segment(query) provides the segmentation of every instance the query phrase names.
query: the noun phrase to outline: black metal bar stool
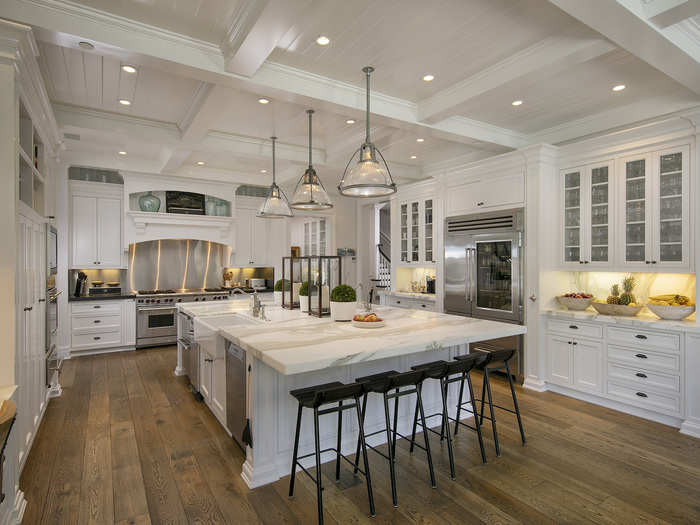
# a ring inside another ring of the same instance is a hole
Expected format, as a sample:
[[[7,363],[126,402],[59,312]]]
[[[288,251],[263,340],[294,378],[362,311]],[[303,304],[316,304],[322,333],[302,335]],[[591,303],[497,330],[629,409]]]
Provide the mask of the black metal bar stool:
[[[509,361],[515,356],[516,349],[508,349],[488,350],[476,347],[471,353],[484,355],[484,360],[477,364],[475,368],[483,371],[483,377],[481,398],[475,400],[481,402],[479,418],[479,424],[483,424],[483,419],[485,418],[491,421],[495,447],[497,456],[500,456],[500,446],[497,431],[496,420],[494,408],[496,408],[516,415],[522,442],[525,446],[526,441],[519,408],[513,382]],[[501,406],[494,403],[489,376],[496,371],[505,371],[509,383],[514,409]],[[489,407],[490,417],[484,415],[484,406],[487,402]]]
[[[473,394],[471,384],[470,372],[477,363],[483,359],[483,355],[477,354],[463,356],[458,360],[452,362],[442,361],[437,361],[414,366],[414,370],[425,370],[427,378],[439,380],[442,394],[442,411],[426,416],[426,419],[441,416],[441,428],[439,432],[429,428],[430,432],[440,436],[441,440],[447,439],[451,478],[455,479],[454,455],[453,451],[452,438],[449,427],[449,420],[455,421],[455,437],[460,424],[475,431],[478,436],[482,460],[485,464],[486,459],[480,425],[475,416],[475,428],[459,420],[459,410],[456,418],[450,418],[448,410],[448,396],[450,383],[460,382],[459,405],[471,403],[474,408]],[[470,387],[470,400],[462,404],[463,390],[463,384],[465,377]],[[415,437],[417,418],[414,414],[414,421],[412,441]]]
[[[360,409],[360,397],[363,391],[362,385],[356,383],[347,385],[339,382],[335,382],[294,390],[289,393],[299,402],[298,408],[289,491],[289,498],[294,497],[294,489],[296,469],[297,465],[309,476],[316,485],[317,493],[318,523],[323,524],[323,514],[321,464],[321,454],[330,451],[336,452],[336,481],[340,475],[340,459],[343,459],[353,466],[355,474],[358,470],[366,477],[369,504],[371,517],[375,517],[375,509],[371,481],[370,471],[362,423],[362,415]],[[344,410],[349,410],[356,409],[359,429],[358,446],[361,446],[364,460],[364,471],[359,469],[356,462],[354,463],[341,453],[342,423],[342,415]],[[303,407],[313,409],[314,415],[314,428],[315,448],[314,452],[303,456],[298,456],[298,450]],[[320,449],[319,424],[319,416],[338,413],[338,429],[337,448]],[[316,477],[312,476],[299,460],[315,455]],[[337,406],[321,409],[321,406],[338,402]],[[342,404],[348,400],[354,400],[352,404]]]
[[[368,393],[375,393],[382,394],[385,414],[385,429],[363,435],[367,438],[386,431],[388,455],[386,455],[371,445],[365,445],[389,461],[393,506],[398,507],[396,484],[395,460],[396,442],[397,436],[406,439],[408,438],[397,431],[397,421],[399,398],[413,394],[417,396],[417,409],[420,413],[425,439],[425,447],[417,445],[426,452],[427,456],[431,486],[435,488],[436,484],[430,447],[427,436],[425,420],[420,387],[426,376],[424,370],[399,373],[395,371],[385,372],[359,378],[355,381],[363,388],[364,394],[361,413],[361,430],[363,430],[367,406]],[[389,403],[390,399],[394,399],[394,420],[393,429],[390,423]],[[361,444],[358,437],[358,442],[355,460],[355,470],[359,462],[359,453]],[[406,387],[410,388],[401,390]]]

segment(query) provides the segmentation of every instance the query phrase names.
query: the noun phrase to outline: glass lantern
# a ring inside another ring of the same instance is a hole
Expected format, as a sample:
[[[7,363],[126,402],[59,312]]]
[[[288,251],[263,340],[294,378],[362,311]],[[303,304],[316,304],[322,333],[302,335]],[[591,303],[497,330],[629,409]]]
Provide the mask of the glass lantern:
[[[332,256],[318,255],[308,257],[309,261],[308,270],[309,293],[308,298],[309,303],[308,308],[309,314],[317,317],[330,316],[330,294],[333,289],[341,283],[341,258],[338,256]],[[302,297],[302,301],[306,298]]]
[[[289,280],[289,285],[283,288],[282,297],[282,307],[288,309],[295,309],[300,308],[300,299],[299,292],[303,281],[307,280],[309,273],[310,257],[296,257],[286,256],[282,258],[282,280]]]

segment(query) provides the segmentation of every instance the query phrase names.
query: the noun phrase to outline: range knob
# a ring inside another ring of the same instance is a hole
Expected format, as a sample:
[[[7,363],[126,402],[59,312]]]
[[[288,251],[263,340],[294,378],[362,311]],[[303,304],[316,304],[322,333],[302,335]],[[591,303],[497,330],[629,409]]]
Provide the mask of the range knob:
[[[199,298],[195,298],[194,301],[199,301]]]

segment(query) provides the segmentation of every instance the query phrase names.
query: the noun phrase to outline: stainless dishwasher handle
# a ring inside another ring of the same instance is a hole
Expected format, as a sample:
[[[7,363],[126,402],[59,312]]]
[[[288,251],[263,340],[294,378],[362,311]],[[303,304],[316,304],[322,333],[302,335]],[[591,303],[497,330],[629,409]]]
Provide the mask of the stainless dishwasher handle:
[[[179,338],[178,341],[183,347],[184,349],[189,351],[191,348],[191,343],[185,339]]]

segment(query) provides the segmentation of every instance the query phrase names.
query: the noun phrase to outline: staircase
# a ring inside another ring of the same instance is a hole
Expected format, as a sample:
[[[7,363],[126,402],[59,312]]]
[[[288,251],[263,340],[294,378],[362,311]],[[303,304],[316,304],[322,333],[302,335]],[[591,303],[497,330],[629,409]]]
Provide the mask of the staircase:
[[[388,289],[391,285],[391,264],[390,257],[385,253],[381,243],[376,246],[378,251],[377,258],[377,279],[375,280],[377,288]]]

